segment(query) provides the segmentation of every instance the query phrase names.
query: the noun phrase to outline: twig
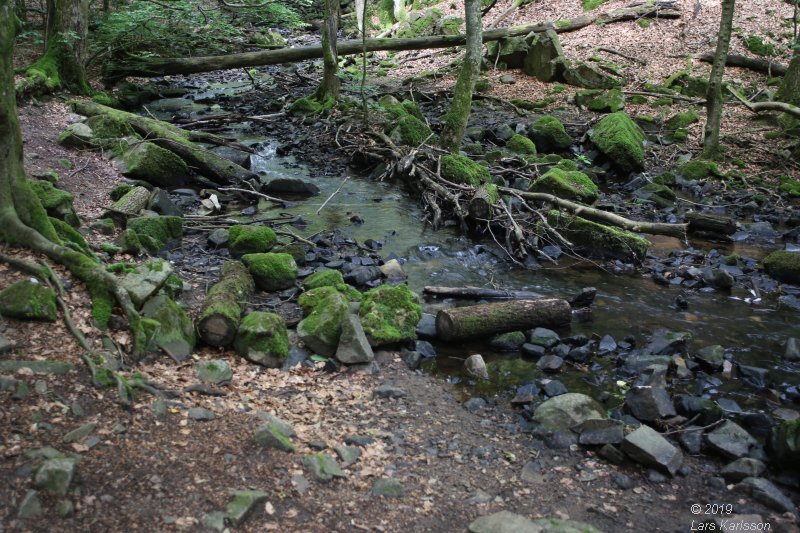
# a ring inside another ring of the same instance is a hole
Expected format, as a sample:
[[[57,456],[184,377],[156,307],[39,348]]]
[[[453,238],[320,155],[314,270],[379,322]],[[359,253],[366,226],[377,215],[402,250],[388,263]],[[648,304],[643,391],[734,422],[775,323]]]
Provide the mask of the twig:
[[[601,47],[597,50],[613,54],[638,63],[643,65],[647,65],[647,62],[643,60],[636,57],[632,56],[611,48]]]
[[[256,196],[278,204],[284,205],[285,201],[267,195],[253,190],[233,187],[224,187],[217,190],[228,192],[228,191],[239,192]]]
[[[339,186],[323,203],[317,210],[314,215],[318,215],[321,211],[328,203],[333,197],[337,195],[348,180],[349,180],[350,176],[346,176]]]

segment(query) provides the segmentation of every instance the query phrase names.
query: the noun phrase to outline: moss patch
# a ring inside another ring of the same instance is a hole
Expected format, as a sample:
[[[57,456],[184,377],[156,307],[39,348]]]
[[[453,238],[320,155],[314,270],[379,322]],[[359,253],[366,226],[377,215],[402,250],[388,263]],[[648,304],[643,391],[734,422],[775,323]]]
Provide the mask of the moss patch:
[[[744,39],[743,43],[746,49],[756,55],[763,56],[773,56],[775,53],[774,46],[770,43],[764,42],[763,38],[757,35],[751,34]]]
[[[555,210],[548,213],[548,220],[549,224],[582,251],[590,255],[616,259],[640,261],[644,258],[650,245],[648,241],[631,232],[606,226],[578,217],[565,214]]]
[[[70,225],[58,219],[50,217],[50,221],[57,234],[62,241],[64,245],[69,247],[93,259],[97,259],[82,235]]]
[[[183,308],[166,295],[160,294],[145,303],[142,310],[142,316],[158,322],[159,326],[152,334],[152,339],[157,346],[170,356],[179,361],[186,359],[190,356],[196,342],[195,329],[191,320]]]
[[[144,142],[135,145],[134,147],[122,154],[121,158],[124,175],[131,178],[140,179],[157,186],[173,186],[181,183],[187,179],[190,174],[187,164],[176,154],[151,142]],[[108,123],[109,125],[116,115],[110,114]]]
[[[169,216],[158,216],[156,217],[140,217],[129,219],[127,223],[127,229],[133,231],[137,236],[142,246],[150,253],[156,253],[164,248],[171,243],[181,239],[183,232],[183,220],[181,217]]]
[[[56,293],[51,289],[39,283],[28,281],[18,281],[0,292],[0,316],[25,320],[38,320],[52,322],[56,321]]]
[[[236,339],[233,346],[239,355],[253,362],[269,367],[280,367],[283,361],[288,357],[289,349],[288,335],[284,319],[279,315],[273,313],[259,312],[254,312],[249,314],[244,318],[239,326]]]
[[[416,339],[416,327],[421,317],[422,313],[418,298],[406,285],[383,285],[365,293],[359,313],[362,325],[371,345],[377,346]]]
[[[348,309],[348,299],[334,287],[324,286],[306,292],[299,297],[298,303],[306,316],[297,326],[298,335],[308,347],[316,353],[329,357],[335,354],[341,334],[343,321]]]
[[[537,151],[534,142],[528,138],[516,133],[506,142],[506,146],[512,153],[527,155],[536,155]]]
[[[689,161],[677,168],[676,171],[687,180],[699,180],[714,176],[722,176],[722,174],[715,163],[709,161],[696,159]]]
[[[598,148],[616,167],[625,172],[639,171],[644,169],[644,151],[643,144],[646,136],[639,126],[635,124],[625,112],[617,112],[606,116],[597,123],[590,134],[591,140]]]
[[[80,222],[73,208],[72,204],[74,197],[70,192],[55,188],[51,182],[42,180],[29,181],[31,188],[38,198],[49,216],[61,220],[74,227],[80,227]]]
[[[609,0],[580,0],[584,11],[591,11],[598,8],[603,4]]]
[[[571,146],[572,140],[561,121],[555,117],[549,115],[545,115],[537,119],[531,126],[531,135],[536,144],[545,150],[566,150]]]
[[[605,91],[596,89],[591,90],[582,90],[575,93],[575,101],[576,105],[585,107],[591,111],[607,113],[611,113],[616,112],[622,109],[624,105],[624,97],[622,93],[619,89],[613,89]]]
[[[283,253],[257,253],[244,255],[241,259],[243,263],[247,266],[257,286],[263,290],[268,291],[273,291],[282,290],[293,286],[297,277],[298,269],[293,257],[291,255]]]
[[[277,241],[277,236],[271,228],[264,226],[240,225],[235,225],[230,228],[228,236],[228,247],[232,256],[237,257],[247,254],[264,253],[272,249]]]
[[[785,194],[792,198],[796,198],[800,197],[800,181],[788,175],[778,177],[780,182],[779,189],[780,192]]]
[[[402,145],[416,146],[421,144],[427,140],[432,135],[432,131],[428,125],[414,115],[406,114],[397,119],[396,126],[392,132],[391,137]]]
[[[800,253],[790,252],[781,250],[773,252],[763,259],[762,264],[767,274],[780,281],[796,285],[800,285]]]
[[[323,101],[318,100],[312,96],[307,96],[294,101],[289,108],[290,112],[298,114],[319,114],[334,107],[336,103],[335,99],[331,97]]]
[[[339,270],[320,270],[307,277],[303,282],[303,289],[306,291],[326,286],[337,287],[345,285],[342,274]]]
[[[491,182],[491,175],[488,169],[465,156],[458,154],[449,154],[441,157],[441,171],[442,177],[449,181],[456,183],[477,186],[484,182]]]
[[[597,200],[599,193],[597,185],[584,173],[577,171],[569,171],[558,168],[552,168],[533,183],[531,185],[529,190],[535,192],[545,192],[562,198],[578,200],[584,203],[590,204]]]

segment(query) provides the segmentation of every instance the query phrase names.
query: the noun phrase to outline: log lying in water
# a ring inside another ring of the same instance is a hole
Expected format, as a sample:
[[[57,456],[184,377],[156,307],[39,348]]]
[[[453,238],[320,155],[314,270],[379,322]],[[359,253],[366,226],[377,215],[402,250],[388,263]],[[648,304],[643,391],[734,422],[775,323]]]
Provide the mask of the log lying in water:
[[[544,298],[544,295],[537,293],[528,291],[497,289],[489,289],[477,287],[453,287],[431,286],[426,286],[422,289],[424,294],[447,297],[451,298],[494,299],[514,300],[523,299],[535,299]]]
[[[456,308],[439,311],[436,318],[437,336],[446,341],[459,341],[491,336],[498,333],[530,329],[541,326],[552,327],[568,324],[571,319],[571,308],[569,303],[562,299],[537,299],[533,300],[516,300]]]
[[[127,76],[150,77],[181,74],[186,74],[296,62],[323,57],[322,45],[309,45],[300,47],[225,55],[187,58],[147,58],[131,57],[122,62],[108,64],[103,74],[104,82],[112,84]],[[529,24],[483,32],[483,43],[516,36],[523,36],[533,32],[543,32],[549,29],[562,33],[578,30],[592,24],[607,24],[615,22],[634,20],[645,17],[660,18],[679,18],[680,13],[671,2],[662,1],[651,5],[644,4],[627,8],[618,9],[605,13],[549,22]],[[367,39],[364,45],[367,52],[417,50],[443,48],[465,45],[466,35],[455,35],[397,39]],[[337,52],[339,56],[362,53],[362,40],[344,40],[337,43]]]
[[[213,346],[226,346],[233,342],[240,324],[242,311],[248,299],[253,293],[255,288],[254,281],[248,269],[239,261],[225,263],[221,270],[220,281],[211,287],[207,294],[197,321],[197,328],[198,336],[207,344]]]
[[[688,224],[688,232],[695,234],[699,234],[704,236],[719,237],[725,238],[736,232],[736,224],[734,220],[728,217],[701,212],[694,211],[685,213],[685,218]]]
[[[206,142],[218,145],[227,143],[218,136],[200,132],[191,132],[162,121],[118,110],[89,101],[76,100],[71,103],[73,111],[86,116],[107,115],[128,123],[140,135],[150,141],[174,153],[186,162],[188,166],[203,176],[218,183],[226,184],[237,183],[257,176],[254,173],[196,144],[198,142]]]

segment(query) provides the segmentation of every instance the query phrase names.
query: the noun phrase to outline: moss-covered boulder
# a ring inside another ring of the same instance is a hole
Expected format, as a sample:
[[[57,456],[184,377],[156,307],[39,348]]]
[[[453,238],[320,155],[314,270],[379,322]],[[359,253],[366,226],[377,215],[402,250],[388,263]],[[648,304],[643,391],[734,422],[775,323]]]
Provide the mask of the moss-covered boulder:
[[[665,84],[669,89],[677,90],[682,94],[691,97],[705,97],[708,91],[709,83],[707,77],[696,76],[692,76],[686,71],[682,71],[672,75],[666,80]]]
[[[291,255],[283,253],[259,253],[244,255],[241,259],[243,263],[247,266],[256,284],[256,286],[265,291],[276,291],[285,289],[293,286],[297,277],[298,269],[296,263]]]
[[[674,142],[686,140],[688,134],[687,127],[699,121],[699,114],[694,110],[687,111],[678,113],[672,116],[665,122],[664,126],[666,137],[669,140]]]
[[[90,117],[85,122],[92,130],[95,141],[105,146],[109,145],[111,141],[128,137],[139,137],[128,122],[115,115],[102,114]]]
[[[413,12],[397,31],[397,37],[416,37],[429,36],[435,34],[437,25],[440,19],[442,19],[443,13],[439,8],[432,8],[421,12]]]
[[[582,61],[568,62],[562,73],[564,81],[570,85],[591,89],[611,89],[619,86],[621,83],[620,79],[602,70],[596,66]]]
[[[191,320],[186,313],[184,309],[165,294],[160,294],[146,301],[142,309],[142,316],[157,321],[159,325],[153,333],[153,343],[178,362],[188,359],[191,355],[196,343],[195,329]]]
[[[423,143],[432,135],[432,131],[427,124],[415,116],[408,114],[402,116],[397,119],[395,128],[391,132],[390,137],[395,143],[404,145],[417,146]]]
[[[486,59],[489,64],[503,65],[505,68],[512,69],[522,68],[525,60],[528,55],[530,47],[524,38],[518,37],[513,37],[487,43],[486,48]]]
[[[119,163],[122,174],[128,177],[145,181],[159,187],[171,187],[183,185],[190,175],[188,167],[183,160],[172,152],[150,142],[143,142],[137,144],[122,154]]]
[[[546,115],[539,118],[531,125],[529,135],[535,143],[538,148],[544,151],[560,151],[567,150],[572,144],[572,139],[566,131],[562,122],[554,116]]]
[[[629,261],[640,261],[644,259],[650,244],[646,239],[642,238],[631,232],[603,225],[575,216],[568,215],[556,210],[548,212],[548,223],[557,231],[572,243],[580,252],[590,256],[624,260]]]
[[[599,121],[590,133],[590,138],[597,148],[620,170],[624,172],[632,172],[644,170],[644,143],[646,138],[644,133],[638,125],[624,112],[617,112],[608,115]]]
[[[49,216],[63,221],[71,226],[76,228],[80,226],[80,221],[73,207],[74,196],[69,192],[56,188],[51,182],[40,180],[30,181],[30,186],[39,199]]]
[[[239,326],[236,338],[234,342],[234,348],[239,355],[255,363],[271,368],[279,368],[288,356],[289,350],[288,335],[284,319],[279,315],[273,313],[259,312],[253,312],[244,317]]]
[[[135,231],[128,229],[124,230],[115,238],[114,243],[119,249],[119,253],[129,254],[135,256],[140,255],[144,249],[140,240]]]
[[[439,20],[436,24],[436,33],[440,35],[461,35],[465,20],[457,15],[448,15]]]
[[[575,104],[593,111],[603,113],[613,113],[621,110],[624,106],[624,97],[622,93],[619,89],[603,90],[591,89],[589,90],[577,91],[575,95]]]
[[[80,150],[87,149],[93,149],[97,147],[94,138],[94,134],[92,130],[87,124],[78,122],[68,125],[66,129],[57,137],[57,142],[61,145],[67,148],[71,148]]]
[[[676,169],[676,172],[682,176],[686,180],[702,180],[714,176],[720,177],[724,175],[719,169],[715,163],[710,161],[699,159],[693,159],[683,164]]]
[[[484,182],[491,182],[491,175],[488,169],[466,156],[458,154],[449,154],[441,157],[441,174],[444,179],[456,183],[477,186]]]
[[[785,283],[800,285],[800,253],[782,250],[772,252],[763,259],[762,264],[767,274],[776,279]]]
[[[228,246],[230,253],[233,257],[239,257],[246,254],[264,253],[270,251],[277,242],[277,236],[271,228],[265,226],[235,225],[230,228],[228,235]]]
[[[544,32],[537,32],[527,39],[529,46],[529,51],[523,62],[522,70],[526,75],[534,77],[539,80],[545,82],[553,81],[558,75],[563,68],[565,61],[565,57],[559,41],[558,35],[552,28]]]
[[[174,216],[153,216],[151,217],[138,217],[127,220],[127,229],[134,232],[142,245],[149,253],[156,253],[181,241],[183,233],[183,218]]]
[[[250,40],[254,44],[260,47],[275,49],[284,47],[287,43],[286,37],[274,30],[268,30],[264,32],[257,32],[252,35]]]
[[[365,293],[360,309],[359,314],[363,328],[371,345],[376,346],[412,340],[416,339],[416,326],[421,318],[422,314],[418,296],[409,289],[407,285],[402,284],[397,286],[385,285],[380,286]]]
[[[526,155],[536,155],[537,151],[534,143],[531,139],[516,133],[506,142],[506,148],[515,154]]]
[[[634,191],[633,195],[637,198],[652,202],[657,206],[661,208],[667,208],[672,206],[676,199],[676,195],[674,191],[667,186],[655,182],[651,182]]]
[[[331,269],[326,270],[321,270],[314,273],[304,279],[302,284],[303,290],[307,291],[321,287],[329,286],[334,287],[339,287],[345,285],[343,277],[340,271]]]
[[[298,303],[306,316],[297,326],[297,334],[307,347],[317,354],[330,357],[335,354],[342,331],[342,323],[348,310],[348,298],[334,287],[328,286],[323,286],[306,292],[300,296]]]
[[[584,173],[577,171],[567,171],[557,167],[553,167],[538,179],[532,183],[529,189],[532,192],[545,192],[566,199],[573,199],[588,204],[595,202],[598,198],[599,190],[596,184]]]
[[[157,294],[172,273],[172,268],[168,262],[158,259],[134,268],[133,270],[127,271],[119,285],[128,292],[132,301],[137,307],[141,307],[145,302]]]
[[[56,293],[50,288],[31,281],[18,281],[0,292],[0,316],[25,320],[38,320],[52,322],[56,321]]]

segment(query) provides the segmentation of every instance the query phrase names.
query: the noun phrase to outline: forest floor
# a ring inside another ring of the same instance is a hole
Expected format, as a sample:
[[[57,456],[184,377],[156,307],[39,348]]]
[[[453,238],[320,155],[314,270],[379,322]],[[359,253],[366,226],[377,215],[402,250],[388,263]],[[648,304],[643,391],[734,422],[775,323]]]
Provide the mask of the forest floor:
[[[738,514],[759,514],[776,531],[799,531],[793,517],[783,516],[726,487],[716,475],[723,463],[704,457],[686,457],[687,475],[662,480],[634,464],[614,465],[583,448],[551,449],[518,426],[519,413],[502,402],[467,411],[462,391],[437,378],[409,370],[396,352],[379,352],[380,372],[376,375],[305,368],[284,372],[249,365],[232,352],[203,348],[194,353],[195,360],[225,359],[233,370],[233,380],[217,398],[183,390],[197,381],[193,359],[178,365],[163,356],[138,369],[150,379],[179,394],[163,404],[141,392],[129,411],[117,404],[115,391],[93,389],[87,369],[80,363],[80,349],[63,324],[24,323],[8,319],[0,322],[0,334],[13,343],[11,358],[64,361],[75,365],[66,375],[36,374],[25,368],[4,377],[31,384],[27,393],[0,392],[0,531],[193,531],[210,529],[203,521],[208,513],[224,510],[231,490],[255,489],[266,494],[239,531],[464,531],[473,519],[504,509],[526,516],[580,520],[605,531],[689,531],[698,520],[691,510],[692,504],[733,504]],[[70,120],[64,103],[56,99],[20,108],[26,167],[31,175],[57,169],[63,187],[75,195],[75,209],[85,222],[97,218],[106,206],[109,190],[124,179],[101,154],[63,149],[54,141]],[[606,44],[630,55],[649,58],[706,51],[718,16],[717,2],[704,2],[692,20],[659,21],[646,30],[634,23],[587,29],[563,39],[568,53]],[[35,460],[31,454],[47,445],[80,458],[70,494],[63,498],[41,496],[45,513],[38,519],[19,520],[16,513],[30,487]],[[353,437],[362,437],[358,461],[344,469],[345,478],[317,483],[301,463],[302,456],[324,448],[329,453]],[[256,413],[272,413],[292,425],[297,434],[293,454],[256,446],[252,433],[261,423]],[[743,33],[765,30],[788,9],[783,3],[754,1],[736,16]],[[578,2],[534,2],[503,24],[556,19],[578,14]],[[89,298],[79,283],[68,291],[67,303],[79,328],[99,347],[102,334],[91,324]],[[531,100],[549,95],[550,89],[518,74],[516,84],[495,84],[492,94],[504,98],[524,97]],[[735,108],[724,130],[731,137],[762,134],[741,108]],[[437,53],[414,64],[412,52],[397,75],[407,76],[415,70],[436,69],[453,59]],[[374,481],[383,478],[399,480],[405,493],[397,498],[372,495]],[[649,60],[652,71],[640,72],[641,79],[658,78],[683,67],[683,59],[670,64]],[[0,263],[0,289],[26,277]],[[203,407],[215,413],[212,420],[191,420],[187,414],[192,407]],[[383,384],[396,388],[396,398],[375,397],[374,390]],[[88,433],[73,441],[64,436],[79,427],[89,427]],[[74,507],[60,519],[56,508],[68,500]],[[112,333],[119,345],[129,342],[125,331]],[[2,253],[27,258],[24,251],[3,247]],[[692,46],[672,47],[676,33]],[[752,74],[732,69],[728,74],[747,80]],[[695,2],[681,1],[685,13],[692,14]],[[695,125],[689,142],[696,145],[700,127]]]

